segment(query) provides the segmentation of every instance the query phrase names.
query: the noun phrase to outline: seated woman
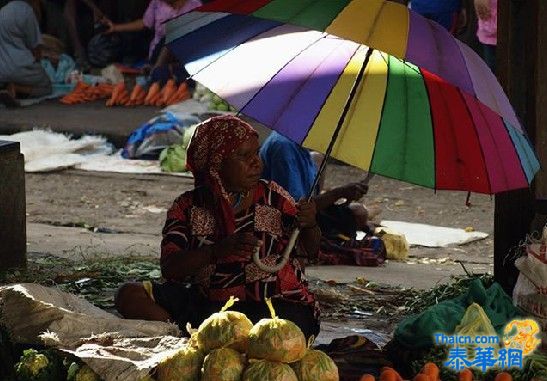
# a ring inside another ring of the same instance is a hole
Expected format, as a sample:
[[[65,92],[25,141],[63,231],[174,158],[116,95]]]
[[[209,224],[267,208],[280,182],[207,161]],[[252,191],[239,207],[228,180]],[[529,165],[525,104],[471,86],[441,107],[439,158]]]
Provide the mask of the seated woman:
[[[360,258],[364,255],[369,259],[359,264],[368,265],[376,265],[382,262],[385,249],[381,241],[372,235],[374,224],[369,221],[381,211],[377,209],[369,211],[359,200],[368,192],[366,181],[351,183],[325,191],[320,192],[324,178],[322,178],[314,199],[318,213],[318,223],[323,234],[321,262],[332,264],[344,263],[349,264],[355,264],[362,259],[356,260],[356,253],[350,250],[356,249]],[[260,150],[260,155],[264,165],[263,178],[276,182],[286,189],[295,199],[301,199],[307,197],[313,185],[323,155],[314,152],[310,152],[296,143],[274,131],[268,137],[264,142]],[[358,230],[368,234],[364,239],[356,240]],[[342,204],[338,201],[342,199],[346,200]]]
[[[263,177],[276,182],[288,191],[294,199],[298,200],[307,197],[313,185],[323,155],[315,152],[311,152],[280,134],[273,131],[264,142],[260,150],[260,155],[264,165]],[[364,182],[355,182],[317,193],[314,198],[319,215],[322,232],[328,235],[330,229],[328,225],[330,221],[339,225],[347,226],[345,230],[346,235],[354,236],[356,230],[369,231],[369,212],[362,203],[358,202],[368,191],[368,185]],[[342,205],[335,205],[341,198],[347,201]],[[324,181],[323,175],[318,186],[320,191]]]
[[[0,9],[0,88],[6,88],[0,92],[0,102],[4,103],[9,106],[16,106],[18,102],[14,99],[19,96],[34,97],[40,97],[50,94],[52,90],[50,79],[40,63],[40,47],[42,40],[36,13],[39,9],[39,0],[30,1],[12,1]]]
[[[251,126],[236,117],[223,116],[210,119],[198,125],[187,151],[187,164],[195,177],[195,188],[178,197],[169,211],[163,233],[161,260],[162,275],[168,282],[161,284],[124,284],[116,296],[116,306],[124,317],[150,320],[173,321],[183,328],[188,321],[195,327],[212,313],[217,312],[232,295],[240,299],[233,309],[244,312],[253,323],[270,315],[263,299],[271,297],[279,317],[293,320],[307,337],[319,333],[318,310],[313,294],[308,290],[302,267],[297,257],[313,258],[317,255],[320,233],[315,218],[316,212],[314,202],[295,202],[278,184],[261,179],[262,165],[259,155],[258,134]],[[263,263],[274,264],[280,258],[287,244],[288,237],[296,225],[303,229],[299,240],[292,253],[293,257],[278,273],[265,273],[255,265],[251,257],[258,246]]]

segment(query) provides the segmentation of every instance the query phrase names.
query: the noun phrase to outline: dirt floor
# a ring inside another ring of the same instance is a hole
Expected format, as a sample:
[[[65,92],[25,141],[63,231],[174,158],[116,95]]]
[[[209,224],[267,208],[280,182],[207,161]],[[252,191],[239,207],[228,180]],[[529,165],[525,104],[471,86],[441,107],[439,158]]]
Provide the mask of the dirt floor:
[[[165,218],[165,212],[177,195],[193,186],[191,179],[170,176],[130,175],[68,171],[44,174],[26,174],[28,237],[30,257],[46,253],[83,261],[98,257],[141,256],[158,258],[160,234]],[[354,334],[371,335],[379,343],[387,342],[404,311],[397,310],[416,293],[401,293],[400,289],[362,290],[360,283],[372,281],[379,284],[426,289],[451,280],[451,276],[464,274],[462,267],[454,261],[462,261],[470,272],[483,273],[492,271],[492,237],[466,245],[448,248],[436,248],[412,247],[407,262],[390,261],[382,267],[319,266],[308,269],[312,287],[322,301],[325,312],[319,343],[327,343],[334,338]],[[469,226],[492,235],[493,201],[488,196],[472,195],[470,208],[465,205],[466,193],[435,192],[429,190],[376,176],[371,183],[369,194],[364,200],[370,205],[375,204],[382,208],[381,218],[461,228]],[[327,186],[333,186],[362,178],[364,173],[348,166],[331,165],[328,169]],[[391,306],[388,310],[380,310],[383,305]],[[107,290],[107,297],[113,295],[113,290]]]
[[[192,187],[192,179],[168,176],[110,174],[68,170],[62,172],[43,174],[26,174],[27,203],[27,220],[31,225],[36,223],[68,227],[95,227],[98,233],[116,233],[145,235],[158,240],[165,217],[165,212],[177,195]],[[470,207],[465,205],[466,194],[461,192],[437,192],[377,176],[371,181],[369,193],[364,200],[366,204],[381,207],[382,213],[377,219],[406,221],[458,228],[472,227],[476,230],[492,234],[493,228],[493,199],[488,196],[472,194]],[[493,254],[491,236],[483,240],[462,246],[446,248],[435,248],[413,247],[410,252],[411,257],[423,260],[427,258],[435,259],[450,258],[446,265],[455,260],[460,260],[465,263],[479,265],[476,270],[490,271]],[[365,173],[352,167],[336,165],[329,165],[326,186],[331,187],[364,178]],[[40,251],[37,242],[31,242],[31,251]]]

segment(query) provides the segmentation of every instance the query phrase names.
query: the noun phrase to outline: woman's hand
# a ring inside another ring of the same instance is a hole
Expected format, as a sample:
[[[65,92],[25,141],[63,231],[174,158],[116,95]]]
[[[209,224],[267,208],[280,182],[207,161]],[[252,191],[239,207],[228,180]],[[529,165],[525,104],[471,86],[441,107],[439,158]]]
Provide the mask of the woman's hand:
[[[297,204],[297,212],[296,217],[299,229],[306,229],[313,228],[317,226],[317,222],[316,217],[317,212],[316,205],[314,200],[308,201],[302,198]]]
[[[253,233],[247,232],[243,232],[241,233],[237,233],[228,237],[220,242],[214,244],[212,248],[214,257],[217,259],[221,259],[230,256],[240,257],[243,259],[250,259],[254,253],[257,247],[261,247],[262,243]]]
[[[104,18],[99,21],[107,27],[107,30],[103,33],[105,34],[109,34],[117,32],[117,25],[113,23],[110,19],[106,18]]]

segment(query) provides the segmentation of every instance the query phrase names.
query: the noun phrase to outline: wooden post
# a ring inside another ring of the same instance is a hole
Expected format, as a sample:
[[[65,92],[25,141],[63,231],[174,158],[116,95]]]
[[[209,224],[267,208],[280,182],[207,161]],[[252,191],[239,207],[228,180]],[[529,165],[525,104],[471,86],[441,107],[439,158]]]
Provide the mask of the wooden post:
[[[536,80],[537,86],[535,103],[535,107],[537,111],[536,116],[535,145],[537,154],[542,165],[542,169],[536,177],[535,186],[535,193],[536,203],[535,208],[536,212],[532,227],[533,231],[540,231],[547,222],[547,117],[547,111],[545,110],[547,106],[547,54],[545,51],[547,48],[547,23],[544,21],[547,16],[547,2],[543,1],[539,1],[537,18],[538,22],[537,40],[537,47],[538,53],[536,69]]]
[[[26,206],[25,183],[24,160],[19,150],[19,143],[0,141],[0,271],[6,270],[10,268],[24,266],[26,263]]]
[[[543,105],[547,95],[547,68],[544,63],[547,58],[547,28],[544,24],[547,16],[547,5],[544,0],[498,0],[498,20],[497,75],[538,153],[541,149],[539,142],[545,135],[547,116],[547,111]],[[497,195],[495,199],[494,256],[494,272],[496,280],[503,286],[507,293],[511,293],[517,278],[518,272],[511,259],[506,256],[525,239],[530,230],[530,225],[535,216],[537,206],[536,195],[537,184],[542,184],[546,181],[545,172],[539,172],[532,188]],[[543,166],[547,165],[544,151],[540,156]]]

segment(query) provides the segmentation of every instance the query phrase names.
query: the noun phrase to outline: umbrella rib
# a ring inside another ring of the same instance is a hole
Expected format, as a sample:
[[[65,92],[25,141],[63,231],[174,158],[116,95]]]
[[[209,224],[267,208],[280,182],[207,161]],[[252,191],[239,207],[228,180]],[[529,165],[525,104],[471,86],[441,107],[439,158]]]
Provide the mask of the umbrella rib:
[[[506,130],[513,147],[515,151],[516,157],[519,158],[521,169],[528,183],[528,176],[523,163],[520,157],[519,151],[517,147],[517,144],[521,146],[522,146],[522,142],[517,137],[517,141],[514,141],[510,132],[508,126],[503,119],[504,118],[499,117],[502,119],[502,123],[505,129]],[[523,147],[522,147],[524,158],[528,165],[532,170],[533,166],[533,165],[528,155],[528,154],[527,150]]]
[[[492,191],[492,186],[490,178],[490,172],[486,161],[486,157],[477,129],[477,124],[473,122],[473,131],[475,132],[477,140],[479,143],[480,150],[482,158],[484,163],[484,167],[486,172],[488,184],[489,192],[491,195]],[[462,99],[463,104],[468,113],[469,116],[472,121],[474,121],[472,112],[471,111],[463,95],[461,90],[458,88],[457,90],[459,95]]]
[[[188,76],[186,79],[187,80],[192,78],[203,71],[204,70],[208,68],[219,60],[235,50],[237,48],[245,43],[262,34],[272,30],[273,29],[279,27],[279,25],[275,25],[270,28],[265,30],[263,30],[258,33],[239,43],[226,51],[224,54],[217,57],[199,70],[195,73]],[[192,31],[191,33],[192,33],[196,31]],[[186,64],[183,65],[186,66]]]
[[[376,29],[377,24],[380,17],[380,15],[385,5],[385,2],[383,2],[380,6],[380,8],[376,14],[372,23],[371,27],[369,28],[369,32],[365,40],[362,40],[368,44],[366,45],[370,45],[369,39],[370,40],[373,34]]]
[[[364,76],[364,73],[374,49],[369,48],[365,58],[346,102],[342,114],[334,131],[330,142],[326,151],[320,167],[314,180],[314,182],[311,188],[308,197],[310,201],[314,194],[314,190],[317,186],[322,173],[325,170],[328,159],[331,154],[343,124],[351,106],[352,101],[354,98],[358,88]]]
[[[293,22],[294,18],[295,18],[304,12],[310,5],[310,3],[306,4],[308,5],[303,5],[302,8],[299,9],[298,12],[293,15],[289,21],[289,23],[296,25],[300,25]]]
[[[387,53],[380,53],[380,55],[386,64],[387,66],[386,78],[387,76],[386,85],[386,89],[384,95],[384,99],[382,103],[382,109],[380,115],[383,116],[385,111],[387,96],[388,98],[388,89],[389,91],[387,84],[389,81],[390,74],[389,69],[389,60],[386,59],[387,55]],[[373,152],[371,157],[369,170],[373,170],[373,165],[376,152],[376,149],[378,141],[380,134],[380,130],[382,126],[382,116],[379,121],[379,124],[376,135],[374,147],[374,152]]]
[[[406,70],[406,64],[403,69],[404,86],[406,95],[408,96],[404,96],[405,108],[404,113],[405,111],[405,122],[404,126],[405,126],[404,132],[405,132],[404,138],[403,151],[403,157],[402,174],[401,178],[406,178],[406,171],[408,164],[407,160],[408,158],[408,140],[410,121],[409,105],[408,92],[409,94],[408,85],[408,79],[405,74]]]
[[[302,140],[303,143],[307,138],[308,137],[311,130],[311,126],[306,133],[306,134]],[[321,112],[318,112],[315,117],[313,121],[310,125],[313,126],[318,117],[320,113]],[[325,99],[326,100],[329,98],[333,91],[335,86],[333,86]],[[352,56],[348,62],[356,56],[359,50],[359,48],[357,48]],[[339,75],[337,81],[343,76],[344,72],[343,70]]]
[[[316,44],[321,40],[326,38],[327,34],[323,33],[321,36],[299,52],[293,58],[288,61],[263,85],[261,90],[257,91],[251,98],[248,102],[243,105],[238,112],[237,115],[241,114],[243,109],[249,105],[261,92],[275,77],[278,74],[298,57],[304,52],[309,49]],[[272,126],[276,125],[280,118],[281,118],[282,114],[279,114],[276,118],[272,124]],[[286,103],[290,103],[290,102],[296,95],[299,91],[295,91],[291,97],[290,97]],[[317,69],[317,66],[311,74],[306,78],[310,78]],[[303,83],[297,90],[303,87]]]
[[[352,0],[349,0],[349,1],[346,5],[342,7],[338,13],[334,16],[332,17],[331,22],[323,29],[325,30],[329,29],[332,25],[338,18],[346,8]]]
[[[433,109],[430,100],[429,103],[429,109],[431,125],[433,144],[433,163],[434,161],[433,168],[434,184],[433,188],[436,193],[437,189],[437,149],[435,135],[435,122],[433,113]],[[427,85],[426,79],[421,70],[418,67],[417,72],[421,77],[423,82],[425,91],[427,95],[428,100],[432,98]],[[451,127],[452,136],[454,134]],[[443,103],[445,103],[443,98]],[[406,65],[406,60],[405,63]]]

